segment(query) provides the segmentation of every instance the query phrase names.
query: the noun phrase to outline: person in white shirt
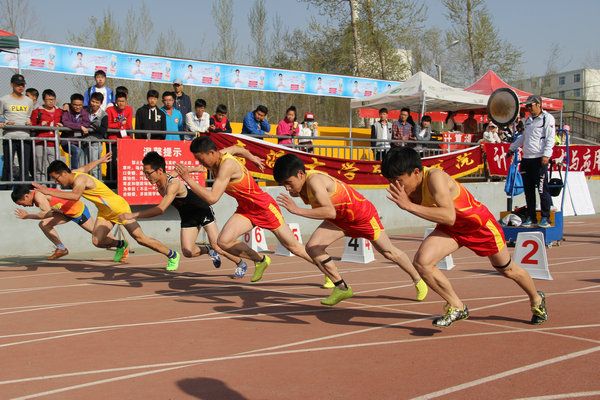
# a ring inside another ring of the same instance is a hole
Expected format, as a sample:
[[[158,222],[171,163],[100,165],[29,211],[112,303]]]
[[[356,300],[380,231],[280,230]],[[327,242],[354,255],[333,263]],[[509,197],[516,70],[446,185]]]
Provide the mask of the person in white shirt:
[[[555,120],[553,116],[542,109],[542,97],[535,95],[530,95],[526,101],[526,108],[531,114],[525,121],[524,133],[515,140],[510,146],[507,157],[511,157],[520,146],[523,150],[522,158],[520,169],[523,176],[523,184],[525,193],[528,216],[521,226],[528,227],[535,225],[537,220],[536,207],[536,191],[540,192],[541,214],[541,219],[538,227],[547,228],[551,226],[549,220],[552,201],[548,186],[548,169],[549,161],[552,156],[555,143]]]
[[[500,143],[502,142],[498,134],[498,126],[493,123],[494,122],[489,122],[486,129],[483,134],[483,138],[478,142],[481,143]]]
[[[186,114],[186,130],[196,133],[196,136],[199,136],[200,134],[207,133],[210,125],[210,115],[205,111],[206,107],[206,101],[203,99],[197,99],[195,102],[195,111]]]
[[[371,142],[371,146],[375,146],[375,160],[379,161],[383,159],[385,155],[390,148],[390,144],[392,128],[392,123],[388,119],[388,108],[381,108],[379,111],[379,120],[374,123],[371,127],[371,139],[377,139],[381,141]]]

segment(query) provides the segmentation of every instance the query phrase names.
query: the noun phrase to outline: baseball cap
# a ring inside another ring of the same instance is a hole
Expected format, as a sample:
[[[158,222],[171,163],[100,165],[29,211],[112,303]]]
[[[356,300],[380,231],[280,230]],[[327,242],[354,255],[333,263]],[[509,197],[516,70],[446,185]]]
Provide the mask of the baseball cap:
[[[307,112],[306,112],[304,116],[304,120],[314,120],[315,118],[313,113]]]
[[[182,85],[182,80],[180,79],[175,79],[173,82],[173,84]]]
[[[530,95],[527,99],[524,104],[529,104],[536,103],[542,105],[542,100],[541,96],[537,95]]]
[[[13,84],[21,85],[25,85],[26,84],[24,76],[20,74],[14,74],[11,78],[10,82]]]

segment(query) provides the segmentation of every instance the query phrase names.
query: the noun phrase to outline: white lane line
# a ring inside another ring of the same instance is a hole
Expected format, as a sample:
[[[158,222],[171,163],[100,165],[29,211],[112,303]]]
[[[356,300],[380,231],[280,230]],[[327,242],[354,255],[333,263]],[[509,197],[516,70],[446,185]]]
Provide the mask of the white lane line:
[[[589,391],[585,392],[580,392],[568,393],[549,395],[537,396],[524,398],[514,399],[515,400],[554,400],[567,399],[585,397],[598,396],[600,395],[600,391]]]
[[[427,400],[443,396],[470,388],[476,386],[500,379],[550,365],[579,357],[580,357],[600,351],[600,346],[594,347],[552,358],[513,369],[461,384],[413,398],[412,400]]]
[[[58,339],[62,338],[75,336],[95,333],[108,331],[112,329],[100,329],[98,330],[79,332],[55,336],[41,338],[28,340],[24,341],[14,342],[3,344],[0,345],[0,348],[10,347],[23,344],[27,344],[32,343]]]
[[[91,284],[86,283],[84,284],[61,285],[54,286],[38,287],[22,288],[10,289],[6,289],[0,290],[0,295],[3,294],[7,294],[20,293],[36,291],[42,290],[57,289],[62,288],[77,287],[88,286]]]
[[[525,328],[518,330],[506,330],[472,333],[438,336],[401,339],[382,341],[376,341],[350,344],[326,346],[271,352],[248,354],[239,354],[207,358],[138,365],[81,371],[57,374],[12,379],[8,380],[0,381],[0,385],[4,385],[44,380],[65,378],[106,373],[118,372],[145,369],[170,367],[222,361],[281,355],[344,349],[360,348],[384,345],[409,343],[427,341],[457,339],[468,337],[490,336],[497,335],[521,333],[528,333],[535,330],[561,330],[599,327],[600,323],[590,325],[564,326],[529,329]]]

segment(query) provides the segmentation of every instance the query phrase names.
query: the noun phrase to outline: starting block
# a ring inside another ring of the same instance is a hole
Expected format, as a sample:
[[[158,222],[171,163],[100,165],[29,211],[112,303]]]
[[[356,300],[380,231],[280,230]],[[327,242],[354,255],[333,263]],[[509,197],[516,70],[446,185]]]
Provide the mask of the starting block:
[[[266,240],[265,232],[262,228],[258,227],[254,227],[251,231],[247,232],[243,235],[243,242],[247,244],[251,249],[257,252],[267,252],[269,251]]]
[[[517,237],[514,255],[514,261],[529,273],[532,278],[536,279],[553,280],[549,270],[544,235],[541,231],[535,231],[533,232],[520,232]]]
[[[288,225],[294,236],[297,241],[301,244],[303,244],[302,236],[301,236],[299,224],[295,223],[288,223]],[[274,254],[290,257],[295,255],[292,253],[280,243],[278,243],[278,245]]]
[[[362,238],[354,238],[346,237],[343,255],[341,261],[351,262],[358,263],[366,264],[371,262],[375,260],[375,259],[371,242],[369,240]]]
[[[441,270],[451,270],[454,266],[454,264],[453,259],[451,254],[448,255],[438,262],[437,267]],[[427,238],[434,230],[434,228],[426,228],[425,230],[424,237],[423,239]]]

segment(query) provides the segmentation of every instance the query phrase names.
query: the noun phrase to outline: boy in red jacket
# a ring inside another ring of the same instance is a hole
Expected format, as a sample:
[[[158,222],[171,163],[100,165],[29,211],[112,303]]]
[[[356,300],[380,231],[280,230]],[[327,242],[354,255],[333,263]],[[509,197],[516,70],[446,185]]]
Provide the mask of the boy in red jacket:
[[[63,111],[55,105],[56,101],[56,95],[54,91],[50,89],[46,89],[42,93],[43,104],[32,112],[31,119],[32,126],[50,126],[48,127],[62,126],[61,119]],[[46,140],[35,141],[35,159],[34,172],[36,181],[47,181],[46,170],[47,166],[58,157],[60,157],[59,150],[55,148],[55,140]],[[41,138],[55,138],[55,131],[34,131],[34,136]]]

